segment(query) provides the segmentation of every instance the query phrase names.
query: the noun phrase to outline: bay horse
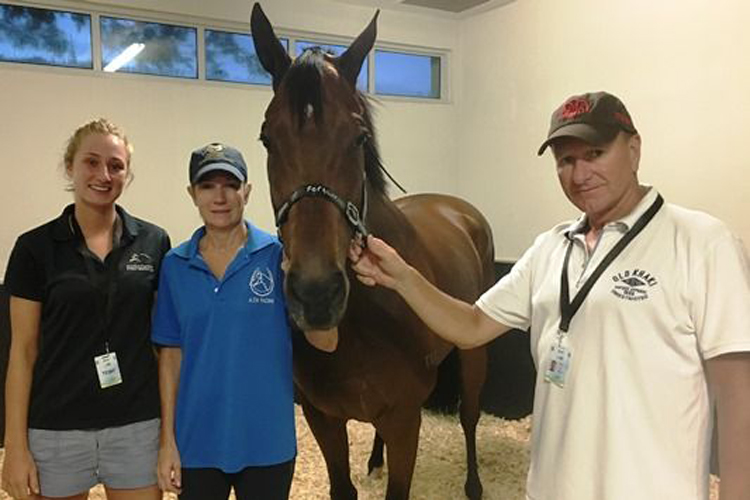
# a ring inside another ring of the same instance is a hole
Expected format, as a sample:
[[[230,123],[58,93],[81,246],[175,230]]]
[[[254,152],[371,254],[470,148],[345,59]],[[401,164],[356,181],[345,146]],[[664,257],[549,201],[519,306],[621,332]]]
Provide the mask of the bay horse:
[[[351,242],[370,231],[389,243],[438,287],[454,296],[472,302],[494,282],[494,249],[490,225],[474,207],[455,197],[432,194],[409,195],[394,202],[389,199],[368,100],[356,89],[356,78],[375,41],[377,12],[369,25],[339,58],[313,48],[292,61],[276,36],[259,4],[254,5],[251,18],[252,35],[261,65],[271,74],[274,95],[265,113],[260,138],[267,151],[267,172],[277,228],[284,245],[285,294],[290,318],[304,334],[293,334],[294,376],[298,400],[326,461],[332,499],[357,499],[357,491],[351,480],[346,422],[351,419],[372,423],[377,431],[370,466],[382,464],[382,442],[385,446],[388,476],[386,499],[408,499],[416,457],[422,407],[435,385],[438,365],[453,348],[425,326],[398,295],[386,289],[365,287],[355,279],[346,259]],[[479,418],[479,397],[486,373],[486,350],[482,348],[459,352],[462,385],[460,419],[465,434],[467,454],[466,496],[481,499],[482,487],[477,469],[475,429]]]

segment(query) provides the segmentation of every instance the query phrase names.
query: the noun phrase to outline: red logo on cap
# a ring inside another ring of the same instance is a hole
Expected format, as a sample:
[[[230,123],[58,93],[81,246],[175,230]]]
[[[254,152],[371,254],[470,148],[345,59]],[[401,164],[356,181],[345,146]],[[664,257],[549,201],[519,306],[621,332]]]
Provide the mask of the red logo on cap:
[[[620,112],[615,112],[614,114],[614,118],[618,121],[628,126],[632,127],[632,122],[630,118],[626,115]]]
[[[584,98],[574,98],[565,103],[562,110],[561,115],[562,119],[568,120],[576,117],[581,114],[588,113],[591,108],[589,101]]]

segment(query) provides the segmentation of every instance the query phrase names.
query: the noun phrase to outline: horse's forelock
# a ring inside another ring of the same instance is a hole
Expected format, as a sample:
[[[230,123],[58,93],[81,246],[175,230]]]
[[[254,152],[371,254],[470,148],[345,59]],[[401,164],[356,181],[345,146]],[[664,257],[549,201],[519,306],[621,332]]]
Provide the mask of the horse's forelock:
[[[288,95],[290,109],[296,119],[298,125],[301,129],[308,118],[312,116],[317,124],[321,124],[323,115],[322,102],[321,76],[326,63],[323,53],[319,48],[312,48],[304,51],[293,63],[287,73],[285,80],[285,85]]]
[[[285,77],[285,89],[288,93],[289,105],[300,129],[312,115],[317,125],[321,125],[323,116],[322,86],[323,82],[322,75],[327,69],[328,62],[325,57],[325,53],[317,46],[306,50],[293,62]],[[367,97],[355,90],[357,100],[361,103],[365,125],[371,138],[364,143],[365,165],[365,171],[369,183],[379,193],[386,194],[386,183],[377,142],[376,133],[372,118],[372,107]]]

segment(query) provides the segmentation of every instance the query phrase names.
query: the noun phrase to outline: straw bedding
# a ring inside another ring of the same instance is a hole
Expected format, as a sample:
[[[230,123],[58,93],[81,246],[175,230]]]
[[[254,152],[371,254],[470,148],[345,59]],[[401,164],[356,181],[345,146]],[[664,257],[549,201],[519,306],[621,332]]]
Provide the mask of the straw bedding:
[[[411,498],[415,500],[459,500],[465,497],[463,493],[463,484],[465,477],[465,457],[463,435],[457,418],[424,412],[417,461],[413,481]],[[528,441],[531,423],[530,418],[514,421],[507,421],[488,415],[482,415],[477,432],[479,465],[485,493],[484,499],[523,500],[525,477],[528,465]],[[328,498],[328,480],[322,456],[300,411],[297,407],[298,456],[291,496],[293,500],[315,500]],[[383,470],[371,477],[367,476],[366,464],[372,444],[373,430],[370,425],[352,421],[348,425],[353,480],[359,491],[359,498],[363,500],[383,499],[386,483],[386,474]],[[105,498],[100,486],[90,493],[90,499],[101,500]],[[712,500],[718,500],[718,487],[712,477]],[[1,493],[0,499],[8,499],[7,495]]]

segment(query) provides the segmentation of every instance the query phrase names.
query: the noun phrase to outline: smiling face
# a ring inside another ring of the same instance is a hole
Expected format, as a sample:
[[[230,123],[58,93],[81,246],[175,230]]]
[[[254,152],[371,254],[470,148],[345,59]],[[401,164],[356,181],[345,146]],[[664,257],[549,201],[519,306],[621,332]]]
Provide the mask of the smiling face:
[[[221,171],[215,171],[205,175],[195,184],[188,187],[188,191],[195,204],[206,227],[211,230],[227,230],[242,224],[244,209],[249,197],[251,186],[242,182],[231,174]]]
[[[125,143],[120,137],[110,134],[90,133],[83,138],[72,159],[66,166],[66,173],[71,182],[75,203],[97,208],[105,208],[112,205],[121,195],[129,176],[129,166],[130,156]]]
[[[573,137],[562,137],[552,144],[560,183],[567,197],[577,208],[586,213],[591,227],[596,228],[625,216],[632,210],[641,198],[641,192],[637,177],[637,173],[640,157],[640,136],[621,132],[615,139],[605,145],[595,145]]]

